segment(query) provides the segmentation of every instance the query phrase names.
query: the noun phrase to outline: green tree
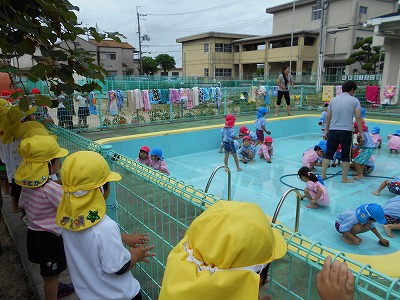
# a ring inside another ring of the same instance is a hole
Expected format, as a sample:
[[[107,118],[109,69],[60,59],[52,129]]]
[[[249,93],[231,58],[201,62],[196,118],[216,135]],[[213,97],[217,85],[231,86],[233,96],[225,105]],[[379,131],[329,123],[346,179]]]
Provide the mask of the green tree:
[[[381,51],[381,47],[377,46],[372,47],[372,43],[373,37],[367,37],[357,42],[353,45],[353,49],[360,49],[352,54],[345,60],[345,65],[349,65],[353,64],[357,62],[360,64],[361,69],[367,71],[367,74],[379,72],[382,67],[383,69],[383,63],[385,54]],[[353,73],[360,72],[358,69],[353,69]]]
[[[78,89],[83,92],[89,92],[95,89],[101,90],[100,85],[95,80],[103,81],[106,73],[104,69],[96,64],[96,60],[91,53],[71,46],[67,49],[63,49],[59,46],[59,42],[72,42],[80,35],[88,33],[98,42],[107,37],[119,42],[122,35],[116,32],[110,33],[98,33],[94,27],[84,28],[78,22],[75,12],[80,9],[73,5],[67,0],[54,0],[50,1],[44,0],[2,0],[0,10],[0,58],[2,62],[0,72],[6,72],[13,75],[16,80],[11,84],[20,85],[25,89],[20,78],[26,77],[33,82],[41,80],[48,82],[50,90],[58,94],[63,91],[69,94]],[[29,70],[22,70],[17,66],[11,66],[9,62],[12,59],[18,62],[20,57],[26,54],[33,55],[38,47],[42,55],[37,59],[37,63]],[[26,92],[15,94],[15,97],[22,97],[20,104],[21,109],[27,109],[29,102]],[[75,83],[73,73],[86,77],[88,83],[81,84]],[[50,98],[42,96],[35,101],[39,105],[45,104],[51,106]]]
[[[176,63],[174,58],[171,56],[167,54],[159,54],[155,59],[155,60],[160,67],[162,68],[165,73],[174,68],[175,68]]]
[[[143,57],[142,58],[142,62],[143,72],[148,75],[153,74],[158,71],[158,66],[157,62],[153,58],[145,56]]]

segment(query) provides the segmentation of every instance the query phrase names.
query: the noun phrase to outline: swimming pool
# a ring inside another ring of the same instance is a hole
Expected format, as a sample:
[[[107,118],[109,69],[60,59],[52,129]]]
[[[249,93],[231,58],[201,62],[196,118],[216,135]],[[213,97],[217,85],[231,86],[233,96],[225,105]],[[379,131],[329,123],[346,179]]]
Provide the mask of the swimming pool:
[[[232,199],[251,202],[259,204],[267,215],[272,216],[280,198],[289,187],[280,182],[280,178],[285,175],[296,174],[301,164],[301,155],[307,148],[316,144],[320,140],[319,127],[317,123],[318,115],[268,119],[267,128],[273,133],[275,154],[271,165],[257,158],[254,164],[242,165],[243,171],[237,172],[232,158],[228,161],[232,171]],[[355,208],[364,203],[376,202],[382,205],[394,195],[384,190],[379,197],[372,195],[371,191],[376,190],[383,178],[366,178],[351,184],[340,184],[340,176],[335,176],[325,181],[332,202],[329,207],[314,210],[306,208],[308,200],[303,201],[301,209],[299,232],[312,240],[321,242],[325,246],[344,252],[359,262],[372,264],[374,268],[386,274],[382,261],[393,265],[393,258],[387,259],[387,255],[394,256],[399,260],[400,237],[390,239],[391,246],[387,248],[379,246],[376,238],[371,231],[362,235],[363,243],[359,246],[351,246],[344,243],[334,227],[334,218],[348,208]],[[97,142],[111,144],[116,152],[136,159],[139,148],[143,145],[162,148],[171,176],[203,190],[213,170],[223,164],[223,154],[218,153],[220,141],[220,131],[221,126],[209,126],[156,133],[105,139]],[[398,174],[400,155],[390,154],[386,146],[386,135],[392,133],[400,127],[400,123],[387,121],[373,121],[366,118],[369,128],[380,126],[384,144],[381,149],[375,150],[376,168],[371,175],[378,176],[393,177]],[[279,222],[292,229],[295,218],[295,195],[291,194],[285,202],[278,217]],[[216,174],[208,192],[223,199],[227,197],[227,174],[222,170]],[[286,176],[281,180],[287,184],[303,189],[305,184],[295,176]],[[253,131],[253,123],[239,122],[236,125],[236,132],[241,125],[246,125]],[[339,172],[341,168],[335,167],[327,171],[333,174]],[[378,230],[386,237],[382,225],[377,225]]]

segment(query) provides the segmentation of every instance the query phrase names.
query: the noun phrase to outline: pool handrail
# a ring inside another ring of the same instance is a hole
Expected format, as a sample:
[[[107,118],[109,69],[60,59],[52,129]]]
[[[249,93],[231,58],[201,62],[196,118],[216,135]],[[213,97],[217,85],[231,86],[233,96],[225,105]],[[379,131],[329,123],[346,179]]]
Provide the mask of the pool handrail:
[[[223,168],[227,171],[228,175],[228,193],[227,200],[230,201],[231,199],[231,172],[229,167],[224,165],[222,165],[214,169],[214,170],[211,175],[208,181],[204,191],[206,193],[208,193],[208,190],[213,179],[216,173],[219,169]]]
[[[300,208],[300,204],[302,197],[298,189],[296,188],[291,188],[286,191],[285,192],[281,198],[277,206],[275,211],[271,222],[275,224],[276,221],[281,208],[283,204],[283,203],[290,192],[291,193],[293,190],[296,194],[297,202],[296,207],[295,226],[294,232],[298,232],[299,226]]]

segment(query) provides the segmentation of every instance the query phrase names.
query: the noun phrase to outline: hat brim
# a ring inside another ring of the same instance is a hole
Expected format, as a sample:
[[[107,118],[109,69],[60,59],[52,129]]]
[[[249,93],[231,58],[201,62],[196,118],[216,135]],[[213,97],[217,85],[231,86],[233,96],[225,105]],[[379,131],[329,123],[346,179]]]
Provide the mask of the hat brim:
[[[54,158],[58,158],[65,157],[69,154],[69,151],[68,150],[64,148],[60,148],[60,151],[59,149],[58,153],[55,154]]]
[[[111,171],[108,177],[107,176],[107,181],[105,182],[113,182],[120,181],[122,179],[121,175],[115,172]]]
[[[264,263],[269,263],[273,261],[281,258],[286,255],[287,251],[287,243],[286,241],[279,230],[275,228],[272,228],[275,240],[274,250],[273,255]]]

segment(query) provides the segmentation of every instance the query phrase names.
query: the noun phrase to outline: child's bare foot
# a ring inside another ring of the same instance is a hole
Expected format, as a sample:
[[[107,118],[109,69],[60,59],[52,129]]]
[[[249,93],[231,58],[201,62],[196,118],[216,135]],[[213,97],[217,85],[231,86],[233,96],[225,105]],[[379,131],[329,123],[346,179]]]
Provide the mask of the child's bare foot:
[[[396,236],[392,234],[392,230],[387,226],[389,225],[383,225],[383,227],[389,237],[393,238]]]
[[[353,183],[354,181],[350,179],[346,178],[347,179],[342,179],[341,182],[344,183]]]
[[[363,178],[363,175],[356,175],[358,176],[353,176],[354,181],[355,180],[359,180]]]
[[[306,206],[308,208],[315,209],[319,208],[319,205],[315,204],[310,204]]]
[[[238,172],[242,171],[242,168],[238,167],[237,170]]]
[[[321,175],[322,180],[328,179],[327,178],[327,176],[325,175]]]
[[[250,160],[250,163],[254,163],[254,160]]]
[[[247,161],[246,160],[242,160],[243,163],[246,164],[247,164]]]
[[[341,237],[343,241],[350,245],[356,245],[356,243],[350,239],[342,235],[342,237]]]
[[[374,192],[370,192],[376,196],[379,196],[380,193],[376,191]]]

